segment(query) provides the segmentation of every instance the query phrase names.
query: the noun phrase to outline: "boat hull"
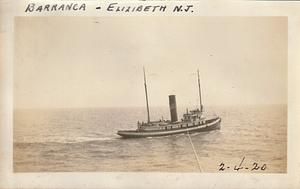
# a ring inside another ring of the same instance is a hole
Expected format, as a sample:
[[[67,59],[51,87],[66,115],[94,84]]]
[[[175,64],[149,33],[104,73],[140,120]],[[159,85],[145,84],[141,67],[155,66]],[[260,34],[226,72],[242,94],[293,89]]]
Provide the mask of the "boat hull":
[[[219,118],[210,123],[193,126],[177,129],[170,130],[152,131],[147,131],[127,130],[119,131],[116,133],[124,138],[135,138],[154,137],[165,136],[178,134],[185,133],[204,132],[213,130],[220,129],[221,118]]]

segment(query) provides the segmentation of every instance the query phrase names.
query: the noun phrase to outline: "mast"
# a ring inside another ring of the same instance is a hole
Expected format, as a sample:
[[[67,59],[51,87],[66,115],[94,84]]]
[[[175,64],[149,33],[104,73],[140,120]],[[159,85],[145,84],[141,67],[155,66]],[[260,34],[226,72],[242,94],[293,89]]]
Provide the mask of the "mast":
[[[200,108],[200,112],[204,111],[203,110],[202,100],[201,95],[200,81],[199,72],[199,68],[197,71],[198,79],[198,81],[199,95]]]
[[[146,78],[145,69],[143,66],[144,80],[145,93],[146,99],[147,113],[147,122],[150,123],[150,116],[149,111],[148,96],[147,89]]]

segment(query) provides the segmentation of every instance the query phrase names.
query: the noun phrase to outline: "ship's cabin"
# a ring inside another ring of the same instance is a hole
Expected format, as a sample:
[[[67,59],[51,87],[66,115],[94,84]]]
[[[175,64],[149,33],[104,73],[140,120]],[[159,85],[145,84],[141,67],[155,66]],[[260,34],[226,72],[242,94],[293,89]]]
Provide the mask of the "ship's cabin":
[[[201,119],[202,117],[202,113],[199,109],[195,109],[195,110],[188,111],[187,109],[187,113],[183,114],[183,118],[182,121],[187,122],[192,121],[196,121]]]
[[[183,127],[181,126],[186,125],[188,126],[190,124],[195,125],[196,122],[200,124],[201,124],[205,123],[205,119],[202,114],[202,111],[198,110],[200,109],[195,109],[193,110],[188,111],[184,114],[183,115],[183,119],[182,117],[181,121],[172,122],[169,120],[161,119],[157,121],[145,122],[137,122],[137,126],[138,130],[159,130],[163,129],[167,127],[175,128],[178,127]]]

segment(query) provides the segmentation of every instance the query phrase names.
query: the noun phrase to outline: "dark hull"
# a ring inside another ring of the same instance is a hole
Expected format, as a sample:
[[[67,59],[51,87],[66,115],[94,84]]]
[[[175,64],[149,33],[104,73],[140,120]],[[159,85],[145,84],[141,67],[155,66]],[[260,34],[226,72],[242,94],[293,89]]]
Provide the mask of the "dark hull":
[[[213,130],[220,129],[220,126],[221,118],[219,118],[207,124],[193,126],[177,129],[170,130],[150,131],[144,131],[130,130],[118,131],[118,133],[117,134],[125,138],[136,138],[151,137],[155,137],[172,135],[185,133],[190,132],[188,133],[200,132],[204,132]]]

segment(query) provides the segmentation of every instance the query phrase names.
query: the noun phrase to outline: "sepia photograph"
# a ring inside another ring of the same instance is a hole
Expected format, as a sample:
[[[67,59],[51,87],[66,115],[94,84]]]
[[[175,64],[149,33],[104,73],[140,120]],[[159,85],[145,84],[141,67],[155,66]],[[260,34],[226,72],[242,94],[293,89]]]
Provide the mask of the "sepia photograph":
[[[148,16],[82,17],[21,17],[14,18],[13,110],[13,169],[14,173],[29,172],[171,172],[232,173],[287,173],[287,156],[288,26],[288,17],[273,16],[265,17],[220,17],[196,16],[188,17]]]

